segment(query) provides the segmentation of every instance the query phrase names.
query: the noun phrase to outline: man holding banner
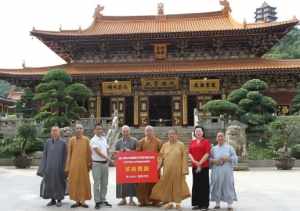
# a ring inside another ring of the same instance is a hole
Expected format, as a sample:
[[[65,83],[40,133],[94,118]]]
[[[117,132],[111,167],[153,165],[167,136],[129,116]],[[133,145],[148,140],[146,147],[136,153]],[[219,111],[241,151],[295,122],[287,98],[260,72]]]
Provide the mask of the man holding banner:
[[[153,152],[157,153],[160,151],[161,147],[161,142],[154,134],[154,130],[152,126],[146,126],[145,131],[145,137],[141,139],[138,143],[137,147],[137,151],[142,152]],[[151,193],[155,183],[142,183],[137,185],[137,197],[139,201],[140,205],[138,206],[157,205],[159,201],[151,201],[150,198]]]
[[[122,138],[117,142],[115,147],[116,153],[122,152],[126,152],[135,151],[136,149],[137,144],[137,140],[133,137],[130,136],[130,128],[126,125],[125,124],[122,128]],[[127,183],[123,184],[117,184],[116,190],[116,194],[117,198],[121,198],[122,199],[119,203],[118,205],[120,206],[127,205],[126,197],[130,197],[130,199],[128,205],[132,206],[136,206],[136,204],[133,199],[136,195],[136,184],[134,183]]]

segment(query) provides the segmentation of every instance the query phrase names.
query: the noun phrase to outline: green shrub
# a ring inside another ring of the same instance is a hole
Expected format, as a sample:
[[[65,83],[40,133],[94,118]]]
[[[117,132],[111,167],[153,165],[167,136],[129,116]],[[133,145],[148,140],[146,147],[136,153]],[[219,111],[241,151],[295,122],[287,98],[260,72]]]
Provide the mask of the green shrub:
[[[300,159],[300,144],[297,144],[293,146],[292,149],[292,156],[296,158],[296,159]]]
[[[2,139],[0,142],[0,154],[4,154],[9,155],[11,154],[17,156],[17,155],[21,155],[35,151],[36,149],[40,150],[42,148],[41,144],[42,145],[41,141],[37,137],[37,132],[36,125],[29,123],[24,122],[23,124],[18,127],[16,137],[12,139]]]
[[[275,155],[273,149],[269,146],[263,146],[257,145],[253,143],[250,143],[248,146],[248,159],[251,160],[260,160],[273,159]]]

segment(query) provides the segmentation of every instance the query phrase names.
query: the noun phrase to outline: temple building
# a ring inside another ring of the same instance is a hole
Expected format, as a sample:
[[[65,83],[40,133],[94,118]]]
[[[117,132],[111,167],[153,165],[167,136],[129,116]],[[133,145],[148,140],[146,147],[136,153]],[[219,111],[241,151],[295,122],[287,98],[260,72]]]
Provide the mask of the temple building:
[[[94,116],[99,118],[111,116],[114,110],[118,111],[121,123],[137,127],[149,124],[156,125],[193,126],[194,108],[201,110],[203,105],[209,100],[225,98],[231,91],[238,88],[246,81],[255,78],[262,79],[268,83],[269,88],[266,94],[274,98],[278,103],[282,113],[287,113],[296,89],[296,85],[300,80],[300,60],[280,60],[266,59],[262,56],[267,52],[299,22],[296,18],[285,21],[261,21],[254,23],[240,23],[232,17],[230,3],[226,0],[219,1],[222,8],[218,11],[201,13],[181,14],[165,14],[163,4],[159,4],[157,14],[148,16],[106,16],[102,14],[104,7],[98,5],[95,10],[93,23],[87,29],[48,31],[33,29],[30,34],[37,38],[58,55],[65,60],[67,64],[50,67],[13,69],[0,69],[0,78],[19,85],[34,87],[49,70],[57,68],[63,69],[72,76],[75,81],[79,81],[90,87],[93,91],[94,95],[87,104],[90,116]]]

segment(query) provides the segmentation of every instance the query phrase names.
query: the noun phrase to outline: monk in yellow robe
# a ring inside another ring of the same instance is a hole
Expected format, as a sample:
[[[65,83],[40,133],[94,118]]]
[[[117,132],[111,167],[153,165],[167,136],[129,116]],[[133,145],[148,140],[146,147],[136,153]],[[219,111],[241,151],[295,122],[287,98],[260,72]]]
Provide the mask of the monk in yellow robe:
[[[84,202],[91,199],[91,187],[89,173],[92,164],[91,159],[91,151],[89,143],[89,139],[83,135],[83,126],[77,123],[76,128],[76,137],[71,137],[68,143],[68,154],[66,166],[65,170],[68,174],[68,181],[69,195],[70,199],[77,202],[70,207],[72,208],[80,207],[88,208],[88,205]]]
[[[177,132],[174,128],[168,131],[168,136],[169,140],[162,147],[160,151],[159,160],[159,166],[163,168],[163,173],[159,181],[152,190],[151,199],[158,200],[165,203],[164,208],[168,209],[173,208],[175,203],[176,209],[181,210],[181,201],[191,196],[185,177],[188,173],[188,168],[187,155],[184,144],[177,139]]]
[[[161,141],[157,138],[156,138],[154,134],[154,130],[152,126],[147,126],[145,129],[145,137],[138,141],[137,147],[137,151],[154,152],[160,153],[159,152],[161,148]],[[137,197],[140,204],[138,205],[142,206],[146,206],[150,205],[150,203],[153,205],[157,205],[159,201],[156,201],[150,200],[150,195],[155,184],[156,183],[143,183],[137,185]]]

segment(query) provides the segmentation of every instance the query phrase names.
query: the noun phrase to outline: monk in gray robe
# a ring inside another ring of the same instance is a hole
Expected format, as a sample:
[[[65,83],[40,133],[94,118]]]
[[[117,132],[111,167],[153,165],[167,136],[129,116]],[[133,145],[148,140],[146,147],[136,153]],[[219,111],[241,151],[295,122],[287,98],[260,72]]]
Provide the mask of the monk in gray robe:
[[[134,137],[130,136],[130,128],[126,125],[125,124],[122,128],[122,138],[117,142],[115,147],[116,153],[118,152],[122,152],[135,151],[137,146],[137,141]],[[136,206],[136,204],[133,199],[133,197],[136,197],[136,184],[117,184],[116,190],[116,194],[117,198],[121,198],[122,199],[119,203],[118,205],[120,206],[127,205],[126,197],[129,197],[129,201],[128,205],[131,206]]]
[[[60,129],[57,127],[52,127],[51,132],[51,138],[47,140],[44,146],[44,150],[43,155],[37,174],[43,177],[41,184],[40,192],[40,196],[45,199],[52,199],[46,206],[51,206],[55,205],[58,207],[62,206],[61,200],[63,200],[66,192],[66,177],[64,172],[66,159],[67,155],[67,147],[65,142],[60,136]]]
[[[220,132],[217,135],[217,140],[218,144],[212,148],[211,153],[210,162],[212,167],[211,176],[211,201],[215,201],[216,203],[215,209],[220,209],[220,201],[227,202],[229,211],[233,210],[232,206],[233,202],[237,200],[236,192],[234,185],[234,178],[233,171],[234,167],[237,163],[238,159],[235,151],[232,146],[224,142],[224,134]]]

